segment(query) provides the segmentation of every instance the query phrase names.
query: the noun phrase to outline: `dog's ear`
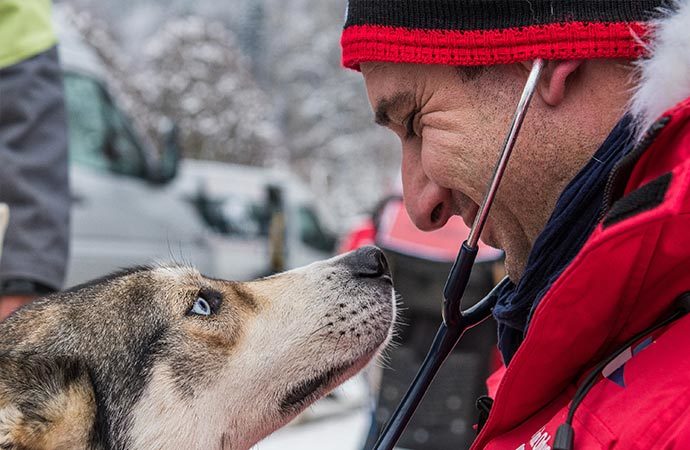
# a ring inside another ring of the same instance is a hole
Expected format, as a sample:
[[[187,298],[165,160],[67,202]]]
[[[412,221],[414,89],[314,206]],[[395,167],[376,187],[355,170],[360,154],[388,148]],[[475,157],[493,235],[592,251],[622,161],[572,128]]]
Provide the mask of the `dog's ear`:
[[[96,413],[95,398],[90,377],[82,365],[75,361],[61,358],[49,360],[32,356],[0,354],[0,450],[41,450],[86,449],[89,444]]]

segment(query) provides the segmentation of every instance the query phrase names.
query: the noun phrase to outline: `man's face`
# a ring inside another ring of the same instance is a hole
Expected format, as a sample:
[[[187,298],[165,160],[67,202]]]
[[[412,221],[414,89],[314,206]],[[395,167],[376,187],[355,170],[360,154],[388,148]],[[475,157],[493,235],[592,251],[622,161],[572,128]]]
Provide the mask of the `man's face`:
[[[384,63],[363,63],[361,67],[376,121],[396,133],[402,143],[402,175],[405,204],[411,219],[421,230],[432,230],[442,227],[451,215],[460,215],[470,226],[484,196],[516,106],[528,75],[528,67],[520,64],[493,67],[475,77],[463,76],[455,67]],[[534,100],[495,201],[482,237],[485,242],[506,251],[506,265],[511,278],[517,280],[522,272],[531,246],[544,225],[561,190],[596,149],[620,113],[608,114],[600,108],[596,123],[592,120],[588,102],[597,102],[590,98],[564,102],[557,108],[551,108],[541,102],[536,96]],[[578,141],[581,148],[575,153],[568,148]],[[579,126],[573,127],[569,120],[576,120]]]

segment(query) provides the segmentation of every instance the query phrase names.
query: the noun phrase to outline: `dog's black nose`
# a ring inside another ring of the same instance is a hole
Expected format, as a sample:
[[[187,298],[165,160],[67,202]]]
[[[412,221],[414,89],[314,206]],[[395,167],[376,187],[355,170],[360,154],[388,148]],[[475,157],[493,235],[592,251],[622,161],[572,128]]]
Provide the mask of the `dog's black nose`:
[[[354,275],[361,277],[374,278],[390,274],[388,264],[384,254],[379,248],[372,246],[366,246],[352,252],[344,257],[342,261],[352,270]]]

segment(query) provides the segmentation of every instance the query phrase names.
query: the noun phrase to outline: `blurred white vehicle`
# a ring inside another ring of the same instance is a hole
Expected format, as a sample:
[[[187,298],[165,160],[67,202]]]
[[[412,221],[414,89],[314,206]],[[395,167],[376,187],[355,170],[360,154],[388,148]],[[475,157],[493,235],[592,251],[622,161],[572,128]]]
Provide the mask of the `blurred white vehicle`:
[[[327,258],[333,254],[336,240],[334,235],[325,227],[313,196],[299,180],[287,172],[208,161],[182,160],[178,175],[173,184],[175,189],[192,203],[207,225],[215,230],[212,240],[215,251],[215,267],[223,273],[230,274],[237,279],[250,279],[270,273],[269,234],[271,211],[270,192],[278,192],[281,198],[281,208],[284,218],[283,256],[285,269],[302,266],[317,260]]]
[[[209,162],[184,161],[180,166],[174,126],[167,130],[161,141],[167,143],[163,149],[156,149],[139,133],[111,95],[104,66],[96,53],[68,23],[63,11],[56,4],[55,19],[60,41],[60,55],[63,68],[70,136],[70,169],[72,197],[72,219],[71,254],[66,286],[73,285],[126,266],[173,260],[194,265],[202,272],[211,276],[235,279],[245,279],[269,273],[267,232],[265,228],[266,190],[269,185],[281,190],[284,199],[285,241],[285,268],[291,268],[330,256],[335,239],[324,230],[307,190],[294,178],[264,169]]]

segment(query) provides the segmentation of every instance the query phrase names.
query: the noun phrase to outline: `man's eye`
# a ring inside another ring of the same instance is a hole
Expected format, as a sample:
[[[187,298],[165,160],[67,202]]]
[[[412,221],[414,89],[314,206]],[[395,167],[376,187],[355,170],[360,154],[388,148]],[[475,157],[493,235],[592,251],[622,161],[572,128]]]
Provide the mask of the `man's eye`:
[[[416,134],[414,128],[414,121],[418,111],[415,110],[410,113],[406,118],[404,123],[406,130],[406,139],[410,139],[416,136]]]

